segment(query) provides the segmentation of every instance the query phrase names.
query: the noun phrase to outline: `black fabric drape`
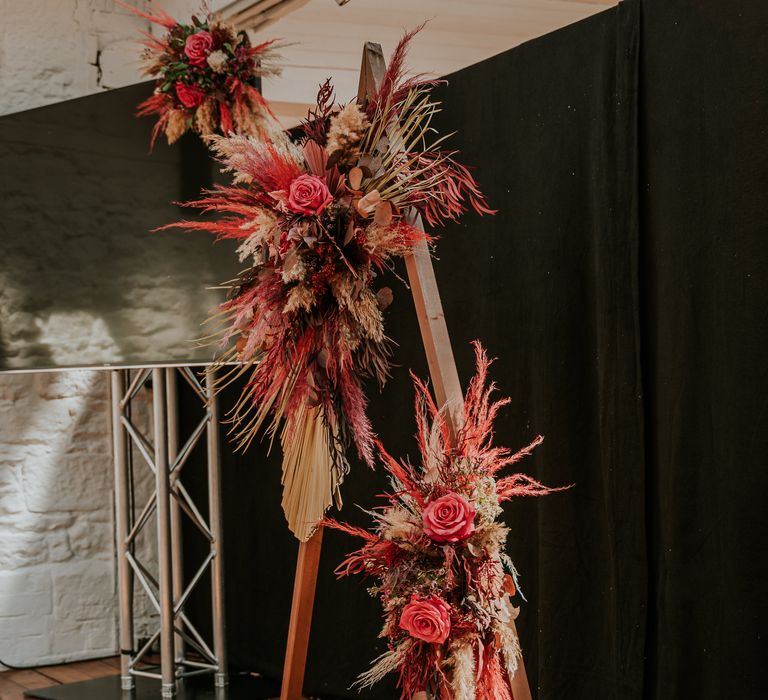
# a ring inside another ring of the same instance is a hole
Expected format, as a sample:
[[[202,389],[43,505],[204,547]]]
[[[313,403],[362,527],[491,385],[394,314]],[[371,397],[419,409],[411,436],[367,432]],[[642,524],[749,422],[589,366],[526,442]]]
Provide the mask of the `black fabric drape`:
[[[458,132],[453,141],[499,212],[495,217],[469,216],[439,232],[435,269],[463,383],[473,371],[469,341],[478,337],[497,360],[492,374],[513,403],[499,419],[497,440],[517,447],[542,432],[547,440],[521,468],[550,485],[575,483],[571,491],[508,505],[509,551],[521,571],[525,602],[518,625],[534,696],[542,699],[757,698],[767,615],[761,589],[766,573],[761,544],[766,455],[765,304],[768,91],[765,87],[768,4],[695,0],[629,2],[449,76],[437,95],[446,103],[438,128]],[[283,657],[296,551],[280,513],[279,457],[260,445],[244,457],[224,451],[227,583],[230,655],[233,664],[279,676]],[[333,568],[356,543],[338,533],[326,533],[307,673],[306,692],[356,698],[348,686],[381,650],[379,606],[356,581],[334,581]],[[408,367],[427,377],[423,351],[409,292],[393,278],[396,299],[386,323],[399,345],[393,379],[381,395],[371,387],[371,417],[383,441],[394,455],[416,454]],[[356,462],[345,486],[344,520],[368,524],[354,503],[369,509],[383,486],[383,476]],[[395,698],[392,682],[363,693],[368,698]],[[221,399],[225,406],[234,402],[234,388]],[[207,603],[197,598],[191,605],[199,613]]]
[[[768,489],[768,372],[765,361],[768,332],[768,127],[768,4],[760,1],[656,0],[644,2],[641,111],[643,366],[646,391],[650,590],[647,685],[649,698],[756,698],[765,696],[766,630],[765,496]]]
[[[441,131],[457,131],[463,161],[476,165],[477,175],[499,213],[493,218],[468,217],[444,232],[438,246],[437,274],[454,344],[465,378],[471,369],[468,341],[479,337],[498,358],[495,374],[502,389],[511,393],[514,404],[498,425],[498,438],[518,445],[540,431],[546,439],[533,460],[520,466],[550,484],[576,483],[572,491],[543,499],[509,504],[506,515],[512,529],[508,549],[522,571],[522,586],[530,602],[523,605],[519,626],[531,683],[545,698],[639,698],[642,690],[646,590],[643,434],[638,332],[636,115],[639,15],[636,3],[618,7],[452,75],[440,95],[445,101]]]

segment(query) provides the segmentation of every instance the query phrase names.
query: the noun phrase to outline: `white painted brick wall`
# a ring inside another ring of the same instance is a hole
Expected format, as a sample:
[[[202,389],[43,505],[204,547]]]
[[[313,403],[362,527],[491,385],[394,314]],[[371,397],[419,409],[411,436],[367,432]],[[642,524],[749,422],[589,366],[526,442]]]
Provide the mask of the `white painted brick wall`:
[[[117,648],[112,476],[107,375],[98,372],[74,371],[31,375],[0,375],[0,659],[19,665],[52,663],[114,654]],[[136,35],[149,24],[107,0],[0,0],[0,114],[11,113],[139,81]],[[199,7],[197,0],[163,0],[162,6],[181,20]],[[144,633],[152,625],[150,606],[139,596],[141,619],[137,632]],[[149,487],[149,473],[137,462],[137,472],[141,473],[139,503]],[[151,551],[155,542],[145,536],[139,544],[140,550]],[[144,424],[149,418],[145,409],[137,418]]]
[[[0,658],[14,664],[43,663],[114,652],[116,627],[109,407],[105,376],[95,372],[75,371],[66,373],[0,376]]]
[[[0,114],[10,113],[137,82],[139,78],[138,42],[139,30],[162,31],[109,0],[0,0]],[[162,0],[159,4],[174,17],[187,19],[200,5],[199,0]],[[142,0],[129,0],[135,4],[146,8]]]

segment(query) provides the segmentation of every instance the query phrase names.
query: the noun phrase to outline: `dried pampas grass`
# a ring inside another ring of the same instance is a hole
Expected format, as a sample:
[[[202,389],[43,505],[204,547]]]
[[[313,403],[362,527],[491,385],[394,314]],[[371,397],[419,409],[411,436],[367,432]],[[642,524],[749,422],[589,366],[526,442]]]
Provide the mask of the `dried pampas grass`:
[[[476,700],[476,687],[475,654],[471,644],[465,642],[455,644],[451,650],[451,658],[453,665],[453,671],[451,677],[451,686],[454,696],[453,700]]]
[[[498,622],[495,627],[499,640],[506,671],[510,684],[516,673],[522,653],[518,638],[512,627],[512,621]],[[512,606],[507,600],[506,605]]]
[[[168,116],[165,129],[165,133],[167,140],[170,145],[177,141],[185,132],[187,128],[187,123],[186,116],[183,111],[174,109],[168,112]]]
[[[199,133],[203,136],[208,136],[214,134],[217,128],[216,118],[217,112],[217,105],[214,99],[208,98],[197,109],[195,116],[196,123]]]
[[[382,680],[385,676],[397,670],[404,660],[412,645],[411,640],[407,640],[397,647],[384,653],[375,660],[373,666],[367,671],[359,676],[354,686],[362,689],[370,687]]]

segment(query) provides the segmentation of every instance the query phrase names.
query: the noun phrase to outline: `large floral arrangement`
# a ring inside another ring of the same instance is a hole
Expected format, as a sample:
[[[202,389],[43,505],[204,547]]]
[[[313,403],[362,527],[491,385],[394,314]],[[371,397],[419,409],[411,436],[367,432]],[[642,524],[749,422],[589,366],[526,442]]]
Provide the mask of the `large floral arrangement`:
[[[252,46],[247,34],[217,20],[207,10],[192,18],[189,24],[180,23],[160,8],[155,8],[154,15],[121,3],[136,14],[168,30],[160,39],[145,33],[143,60],[143,74],[156,80],[155,93],[138,106],[137,115],[142,116],[158,116],[151,139],[153,145],[160,131],[164,132],[169,143],[173,143],[190,128],[201,135],[239,133],[257,135],[262,131],[264,120],[273,116],[257,87],[259,76],[279,74],[276,61],[274,40]]]
[[[363,381],[373,376],[380,385],[387,381],[392,343],[386,336],[382,312],[393,297],[390,288],[380,286],[379,274],[426,237],[422,229],[413,225],[417,213],[433,226],[458,217],[469,207],[480,213],[491,213],[470,172],[455,160],[454,153],[442,150],[430,124],[439,106],[429,95],[430,82],[418,77],[405,78],[404,62],[411,32],[398,44],[378,91],[363,103],[335,104],[331,83],[326,81],[296,143],[283,134],[257,140],[241,136],[213,139],[212,144],[225,168],[235,174],[234,186],[220,187],[190,206],[225,214],[216,221],[185,222],[179,225],[238,240],[240,261],[249,265],[230,289],[229,297],[216,314],[224,322],[221,342],[229,349],[221,355],[222,362],[237,362],[236,372],[251,371],[246,389],[231,415],[241,447],[245,448],[264,424],[272,437],[279,431],[284,453],[284,508],[293,532],[302,540],[309,537],[331,503],[349,467],[345,451],[352,442],[363,460],[373,464],[373,431],[367,415]]]
[[[376,522],[373,532],[331,520],[326,524],[364,539],[363,547],[349,556],[336,571],[338,575],[360,574],[375,580],[369,591],[381,599],[386,617],[382,633],[390,647],[358,681],[361,686],[371,685],[392,671],[398,673],[403,700],[425,690],[441,700],[511,700],[510,682],[518,666],[519,644],[510,623],[516,613],[509,600],[517,588],[517,573],[504,548],[508,530],[499,519],[502,512],[501,503],[515,496],[537,496],[555,491],[522,474],[500,476],[500,470],[528,455],[543,440],[540,436],[517,453],[493,445],[493,422],[500,408],[510,400],[490,400],[496,385],[487,383],[488,359],[480,344],[476,344],[477,372],[468,389],[463,410],[463,424],[453,434],[447,413],[437,409],[425,384],[415,379],[417,434],[422,463],[419,468],[395,460],[379,445],[382,460],[391,477],[392,492],[385,496],[388,504],[372,514]]]

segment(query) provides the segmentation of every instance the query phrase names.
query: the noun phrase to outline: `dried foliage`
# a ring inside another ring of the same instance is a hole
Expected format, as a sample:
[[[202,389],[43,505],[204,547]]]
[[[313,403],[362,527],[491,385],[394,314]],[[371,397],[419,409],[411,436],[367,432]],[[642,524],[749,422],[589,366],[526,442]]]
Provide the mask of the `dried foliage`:
[[[369,581],[371,594],[381,599],[385,620],[381,636],[387,638],[389,648],[357,682],[365,688],[391,672],[398,673],[402,699],[411,699],[416,692],[426,690],[439,700],[482,700],[511,697],[510,682],[518,665],[519,645],[510,623],[516,613],[509,600],[517,589],[517,572],[503,548],[509,531],[500,521],[501,502],[513,495],[543,495],[557,491],[521,475],[498,479],[499,471],[528,454],[543,439],[539,437],[518,453],[493,444],[493,422],[508,399],[492,400],[495,385],[487,380],[489,361],[482,347],[475,343],[477,372],[467,393],[463,409],[463,423],[452,440],[447,411],[438,410],[425,384],[415,378],[417,438],[422,462],[419,467],[393,459],[379,444],[380,457],[391,478],[391,492],[384,496],[388,503],[371,514],[376,522],[372,532],[327,519],[326,524],[364,540],[363,547],[349,555],[337,569],[337,575],[361,574]],[[507,478],[516,486],[503,487]]]
[[[152,135],[152,146],[160,133],[164,132],[169,143],[173,143],[190,128],[205,137],[215,133],[226,135],[233,133],[260,135],[266,127],[265,122],[275,118],[256,86],[260,76],[279,74],[275,40],[252,46],[246,33],[216,20],[206,8],[192,18],[189,24],[180,23],[160,8],[145,12],[118,0],[119,4],[141,17],[166,29],[166,33],[161,39],[144,32],[143,74],[156,80],[155,93],[137,107],[137,116],[157,116]]]
[[[230,416],[240,447],[245,449],[263,427],[272,440],[279,434],[284,450],[284,503],[291,528],[302,540],[308,538],[334,499],[349,468],[346,450],[353,443],[362,461],[373,464],[374,433],[366,412],[365,380],[372,377],[381,387],[389,375],[392,347],[384,329],[383,313],[393,294],[379,283],[380,272],[430,238],[410,222],[418,211],[433,225],[456,217],[469,206],[481,213],[490,212],[470,173],[446,154],[421,148],[434,110],[423,81],[403,78],[402,62],[411,33],[397,46],[394,63],[374,101],[367,105],[335,105],[331,81],[324,82],[297,144],[281,132],[257,139],[242,136],[209,139],[223,167],[234,175],[234,185],[215,189],[190,206],[220,215],[215,222],[183,222],[177,226],[211,231],[218,237],[238,240],[240,260],[250,265],[230,288],[229,298],[215,313],[221,327],[222,363],[236,362],[224,381],[248,373],[247,388]],[[327,454],[320,454],[323,434]]]

